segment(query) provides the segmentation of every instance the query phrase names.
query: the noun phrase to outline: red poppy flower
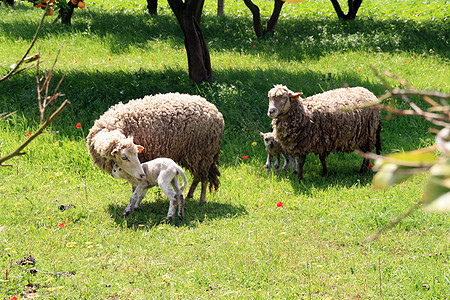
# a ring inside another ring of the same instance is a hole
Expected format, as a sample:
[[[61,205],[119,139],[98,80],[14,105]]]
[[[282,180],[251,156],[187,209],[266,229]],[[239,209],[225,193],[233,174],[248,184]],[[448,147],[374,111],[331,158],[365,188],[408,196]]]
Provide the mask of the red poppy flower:
[[[28,137],[32,134],[30,132],[27,132],[26,136]]]
[[[79,123],[77,123],[76,126],[77,129],[80,129],[81,128],[81,124]]]
[[[256,45],[253,45],[253,48],[256,48]]]
[[[277,203],[277,207],[284,207],[282,202],[281,201]]]
[[[64,221],[57,226],[61,228],[65,227],[65,221]]]
[[[181,49],[181,52],[185,51],[183,50],[185,49]]]
[[[369,164],[369,168],[372,168],[373,166],[373,164]]]
[[[111,61],[111,58],[108,58],[108,61]]]
[[[248,159],[248,155],[244,155],[242,158],[244,159]]]
[[[15,296],[14,296],[9,300],[16,300],[19,299]]]
[[[425,198],[426,194],[424,194],[423,193],[422,198]]]

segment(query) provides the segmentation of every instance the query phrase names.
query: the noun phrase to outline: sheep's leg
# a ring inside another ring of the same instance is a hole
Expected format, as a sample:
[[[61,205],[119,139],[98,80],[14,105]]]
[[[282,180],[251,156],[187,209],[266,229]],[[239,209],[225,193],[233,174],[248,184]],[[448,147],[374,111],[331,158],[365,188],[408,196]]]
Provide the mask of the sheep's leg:
[[[265,163],[266,172],[269,173],[270,171],[272,159],[273,158],[271,154],[268,154],[267,156],[266,165]]]
[[[328,171],[326,163],[326,159],[328,155],[328,153],[321,153],[319,156],[322,166],[322,177],[326,177],[328,173]]]
[[[299,183],[303,178],[303,167],[306,160],[306,155],[299,155],[298,160],[298,177]]]
[[[187,195],[186,198],[193,198],[194,193],[197,186],[200,180],[198,180],[200,179],[194,176],[194,178]]]
[[[278,175],[279,174],[280,162],[280,154],[277,154],[275,157],[275,161],[274,165],[275,171]]]
[[[286,171],[289,166],[291,162],[290,155],[281,153],[282,157],[283,155],[284,160],[284,164],[282,168],[283,171]]]
[[[364,159],[360,169],[359,172],[361,174],[366,173],[368,169],[369,163],[369,159]]]
[[[208,183],[207,179],[203,179],[205,180],[202,180],[201,185],[201,194],[199,203],[201,204],[205,204],[206,202],[206,192]]]

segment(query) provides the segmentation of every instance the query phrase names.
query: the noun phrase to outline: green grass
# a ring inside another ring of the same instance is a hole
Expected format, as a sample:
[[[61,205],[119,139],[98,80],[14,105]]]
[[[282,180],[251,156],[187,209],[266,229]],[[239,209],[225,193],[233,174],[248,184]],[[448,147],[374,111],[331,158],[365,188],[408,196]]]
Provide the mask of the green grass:
[[[64,40],[64,46],[55,69],[54,86],[65,72],[67,76],[60,89],[72,103],[48,129],[59,133],[45,133],[27,147],[27,154],[9,161],[13,166],[0,169],[0,299],[38,297],[42,299],[258,298],[377,299],[445,299],[450,288],[448,243],[450,224],[449,216],[416,211],[372,244],[362,244],[363,239],[421,199],[427,176],[422,174],[388,190],[376,191],[371,189],[372,174],[358,175],[361,158],[354,154],[331,154],[328,160],[330,176],[322,179],[319,159],[308,155],[301,184],[292,173],[265,174],[265,150],[257,131],[269,131],[271,127],[267,115],[267,92],[275,83],[282,83],[306,96],[339,87],[344,83],[367,87],[379,96],[386,90],[371,71],[370,65],[397,74],[419,89],[449,92],[449,35],[448,4],[444,1],[364,1],[355,22],[338,21],[329,0],[284,5],[275,36],[262,39],[255,38],[250,13],[242,1],[226,1],[225,17],[215,17],[215,1],[206,2],[202,24],[211,55],[215,83],[196,87],[188,79],[183,37],[176,21],[166,3],[161,3],[158,16],[149,16],[145,11],[145,1],[87,2],[87,8],[75,10],[71,27],[51,23],[54,17],[48,18],[33,53],[40,51],[48,70]],[[92,164],[84,139],[94,120],[113,104],[150,94],[174,91],[202,95],[215,104],[224,115],[226,124],[220,161],[221,187],[217,193],[207,195],[207,205],[198,205],[199,192],[186,203],[186,218],[168,223],[164,220],[169,204],[158,188],[149,191],[141,210],[125,218],[118,217],[130,198],[130,187],[101,172]],[[30,71],[0,84],[0,112],[19,111],[16,115],[0,122],[0,156],[10,152],[26,139],[26,133],[37,129],[39,121],[34,71]],[[42,12],[23,1],[12,8],[0,4],[0,74],[5,74],[10,66],[28,47]],[[383,120],[383,153],[423,148],[434,143],[429,124],[418,118],[398,117],[392,120]],[[29,272],[30,266],[18,266],[15,262],[31,254],[36,260],[36,275]],[[258,1],[263,17],[268,18],[272,5],[271,1]],[[58,206],[70,204],[76,207],[62,212]],[[396,107],[408,107],[396,100]]]

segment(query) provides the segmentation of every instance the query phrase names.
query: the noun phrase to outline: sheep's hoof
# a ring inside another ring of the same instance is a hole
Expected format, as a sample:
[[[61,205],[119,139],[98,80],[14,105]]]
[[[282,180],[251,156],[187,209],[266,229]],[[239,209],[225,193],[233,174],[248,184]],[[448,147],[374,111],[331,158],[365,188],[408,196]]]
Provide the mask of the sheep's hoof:
[[[167,216],[166,219],[167,222],[171,222],[173,220],[173,216]]]
[[[124,217],[130,214],[132,212],[130,211],[124,211],[121,215]]]

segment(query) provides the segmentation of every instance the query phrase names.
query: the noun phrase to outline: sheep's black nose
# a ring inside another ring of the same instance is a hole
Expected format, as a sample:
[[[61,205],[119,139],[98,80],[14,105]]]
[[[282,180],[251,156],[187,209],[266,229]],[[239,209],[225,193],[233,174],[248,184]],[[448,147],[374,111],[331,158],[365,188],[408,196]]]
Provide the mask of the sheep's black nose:
[[[140,174],[140,178],[143,179],[145,179],[145,174]]]
[[[269,108],[268,110],[268,114],[269,116],[274,114],[276,111],[276,109],[274,108]]]

